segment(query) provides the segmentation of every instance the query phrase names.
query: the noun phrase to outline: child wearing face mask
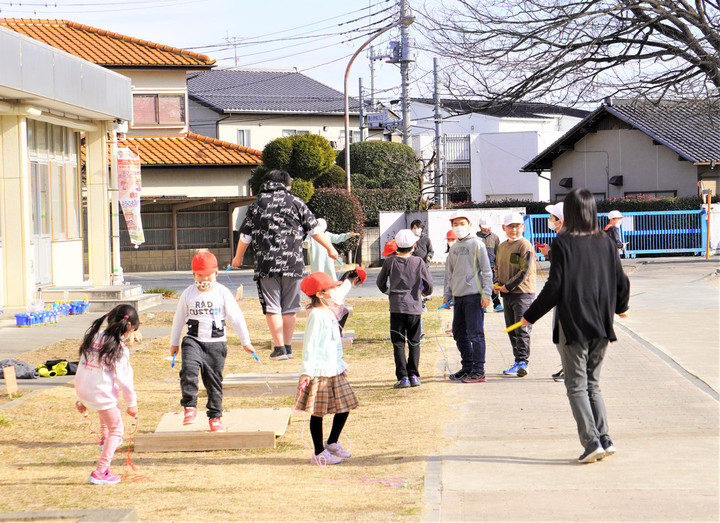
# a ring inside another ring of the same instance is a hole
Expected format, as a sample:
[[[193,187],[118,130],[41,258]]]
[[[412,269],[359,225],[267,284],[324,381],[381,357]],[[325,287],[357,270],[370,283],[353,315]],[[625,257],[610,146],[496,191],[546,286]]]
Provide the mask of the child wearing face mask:
[[[446,244],[447,242],[446,254],[449,253],[450,249],[455,242],[457,241],[457,236],[456,238],[455,234],[451,228],[446,234]]]
[[[481,239],[470,233],[471,222],[467,214],[462,211],[456,211],[450,218],[453,232],[458,239],[450,249],[446,262],[445,280],[443,298],[443,304],[447,305],[453,300],[453,316],[452,333],[461,356],[461,369],[448,377],[452,381],[459,381],[465,383],[485,382],[485,354],[486,350],[484,330],[484,310],[491,303],[492,283],[492,272],[485,246]]]
[[[337,464],[352,456],[340,445],[339,438],[350,411],[358,406],[358,400],[346,378],[348,366],[342,359],[343,353],[340,333],[337,319],[331,309],[333,305],[332,290],[341,285],[341,281],[336,281],[324,272],[314,272],[301,281],[301,290],[311,299],[303,343],[301,374],[298,385],[299,395],[296,408],[307,412],[311,415],[309,424],[314,448],[311,462],[321,466]],[[334,413],[331,431],[326,442],[323,436],[323,416]]]
[[[187,324],[187,334],[182,340],[182,358],[180,376],[182,398],[180,403],[184,408],[184,426],[195,423],[197,416],[198,373],[200,373],[207,392],[207,413],[211,432],[225,432],[221,421],[223,392],[222,387],[224,365],[227,352],[226,319],[230,321],[246,352],[254,353],[243,314],[231,291],[216,281],[218,266],[216,257],[211,252],[200,252],[192,258],[192,268],[195,283],[185,289],[180,297],[174,317],[170,339],[170,353],[173,357],[178,353],[183,326]]]
[[[606,234],[612,239],[616,246],[618,253],[621,253],[625,245],[621,240],[619,229],[623,219],[623,217],[620,211],[613,210],[608,213],[608,223],[604,229]]]
[[[492,271],[495,272],[495,262],[497,250],[500,243],[499,237],[491,231],[491,226],[489,220],[486,218],[480,218],[478,221],[479,230],[476,234],[485,244]],[[494,311],[499,312],[503,311],[503,307],[500,301],[499,294],[493,291],[492,298]]]
[[[431,261],[434,255],[434,251],[429,236],[424,233],[424,223],[420,220],[417,219],[411,222],[411,230],[417,238],[413,255],[422,258],[427,264]]]
[[[502,228],[508,239],[498,247],[496,262],[496,287],[503,298],[505,322],[508,327],[521,320],[522,316],[535,299],[536,281],[535,253],[529,241],[523,237],[524,227],[523,217],[518,213],[512,213],[505,216]],[[530,353],[530,345],[531,325],[525,327],[516,328],[508,333],[515,361],[509,369],[503,371],[503,375],[510,376],[525,377],[528,373],[528,361]]]

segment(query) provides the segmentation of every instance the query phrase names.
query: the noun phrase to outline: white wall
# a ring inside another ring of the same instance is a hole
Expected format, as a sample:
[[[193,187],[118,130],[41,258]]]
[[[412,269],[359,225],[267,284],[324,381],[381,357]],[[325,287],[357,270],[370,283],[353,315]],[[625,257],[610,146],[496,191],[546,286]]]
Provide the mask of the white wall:
[[[710,241],[710,250],[711,254],[720,254],[720,204],[711,204],[710,223],[710,229],[709,233]],[[707,205],[703,205],[702,209],[707,209]]]
[[[51,248],[52,254],[53,280],[53,284],[57,286],[72,286],[82,284],[84,275],[83,272],[83,240],[77,240],[54,241]]]
[[[142,191],[143,198],[158,196],[182,196],[205,197],[240,196],[251,196],[249,183],[251,167],[241,168],[215,168],[208,166],[194,168],[143,168]],[[207,177],[211,175],[211,180]]]

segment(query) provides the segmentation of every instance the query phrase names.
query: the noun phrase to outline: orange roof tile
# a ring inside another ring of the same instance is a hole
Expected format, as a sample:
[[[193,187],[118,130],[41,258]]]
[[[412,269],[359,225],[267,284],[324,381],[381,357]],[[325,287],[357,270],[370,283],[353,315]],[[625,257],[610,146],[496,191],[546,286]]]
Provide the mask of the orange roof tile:
[[[91,62],[108,67],[180,67],[209,69],[216,62],[207,56],[182,49],[159,44],[65,20],[0,18],[0,25]]]
[[[120,141],[117,145],[129,147],[133,151],[139,154],[142,165],[148,166],[175,165],[189,166],[202,165],[258,165],[262,162],[261,157],[261,151],[241,146],[220,140],[191,133],[186,135],[134,136],[128,136],[124,141]]]

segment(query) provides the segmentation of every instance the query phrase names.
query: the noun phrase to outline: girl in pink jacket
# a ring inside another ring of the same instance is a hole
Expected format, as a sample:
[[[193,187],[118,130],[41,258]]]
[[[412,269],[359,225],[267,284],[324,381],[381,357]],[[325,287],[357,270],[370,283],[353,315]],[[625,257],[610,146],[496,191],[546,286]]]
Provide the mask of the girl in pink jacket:
[[[80,361],[75,379],[75,386],[77,398],[76,407],[80,413],[85,413],[87,408],[98,411],[101,430],[101,454],[95,469],[89,477],[89,482],[96,484],[118,484],[121,478],[110,471],[109,466],[116,449],[121,443],[124,430],[121,411],[118,405],[119,390],[122,390],[128,416],[137,417],[138,412],[133,380],[133,371],[129,359],[129,351],[125,343],[130,334],[139,328],[139,319],[137,311],[130,305],[123,304],[116,307],[105,315],[95,320],[85,335],[79,350]]]

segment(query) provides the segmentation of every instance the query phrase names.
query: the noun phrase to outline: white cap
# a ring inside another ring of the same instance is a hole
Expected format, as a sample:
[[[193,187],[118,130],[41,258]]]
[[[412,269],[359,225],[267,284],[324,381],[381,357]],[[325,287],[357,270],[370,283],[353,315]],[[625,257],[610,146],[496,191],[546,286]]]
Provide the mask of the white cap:
[[[503,223],[507,226],[508,225],[517,223],[524,224],[523,216],[519,213],[511,213],[506,215],[505,215]]]
[[[465,218],[468,222],[472,223],[468,213],[462,210],[457,210],[451,214],[450,219],[451,222],[456,219],[461,218]]]
[[[622,216],[621,212],[616,210],[613,210],[608,213],[608,217],[609,219],[622,218]]]
[[[478,225],[483,228],[489,228],[490,226],[490,224],[489,219],[482,217],[478,219]]]
[[[395,240],[398,248],[407,248],[411,247],[417,243],[418,237],[409,229],[401,229],[395,236]]]
[[[321,232],[323,232],[327,230],[327,224],[326,220],[322,218],[318,218],[317,220],[318,228]]]
[[[557,202],[559,203],[549,205],[544,208],[549,213],[557,217],[562,221],[564,221],[564,202]]]

